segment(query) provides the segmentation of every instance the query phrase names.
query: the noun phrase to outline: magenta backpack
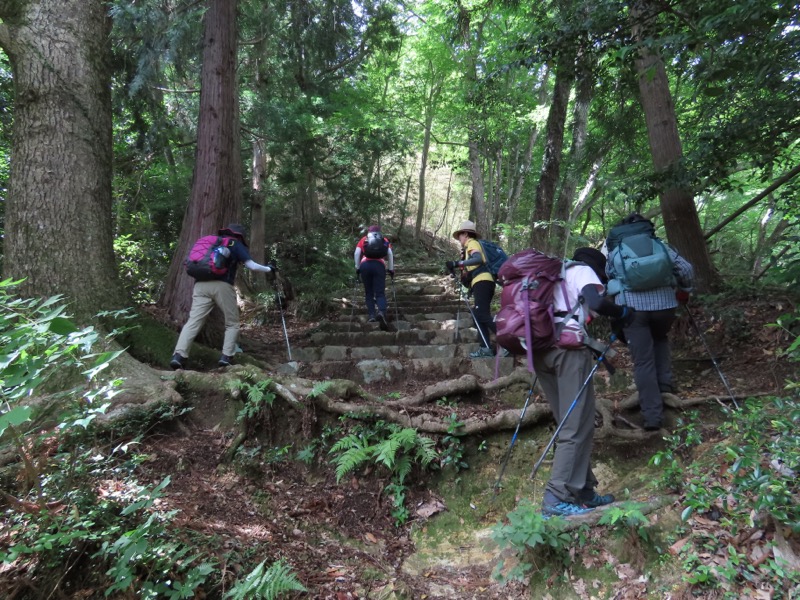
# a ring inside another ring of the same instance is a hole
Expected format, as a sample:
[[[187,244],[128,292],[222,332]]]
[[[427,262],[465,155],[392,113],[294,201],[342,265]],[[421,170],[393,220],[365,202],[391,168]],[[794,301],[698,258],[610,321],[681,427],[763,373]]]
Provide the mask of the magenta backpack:
[[[230,247],[237,241],[233,238],[214,235],[210,235],[199,238],[192,247],[184,264],[188,275],[199,281],[220,280],[226,278],[231,261],[231,254]]]
[[[534,249],[528,249],[513,255],[504,262],[498,273],[498,281],[503,287],[501,297],[501,308],[496,317],[496,338],[499,345],[515,355],[528,355],[528,371],[533,371],[532,352],[553,348],[556,342],[556,330],[553,303],[556,285],[563,280],[564,261],[544,254]]]

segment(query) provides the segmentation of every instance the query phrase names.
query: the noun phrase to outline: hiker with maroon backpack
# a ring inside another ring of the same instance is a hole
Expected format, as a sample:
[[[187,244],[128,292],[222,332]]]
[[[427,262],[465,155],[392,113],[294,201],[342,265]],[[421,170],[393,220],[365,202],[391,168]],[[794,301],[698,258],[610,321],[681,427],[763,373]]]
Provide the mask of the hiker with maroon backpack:
[[[181,332],[169,365],[174,369],[185,369],[192,342],[201,330],[208,316],[215,306],[221,310],[225,324],[224,342],[218,366],[223,367],[229,366],[235,353],[239,332],[239,310],[234,283],[238,264],[242,263],[247,269],[268,273],[278,270],[274,264],[264,265],[255,262],[250,255],[243,226],[232,224],[217,231],[217,236],[204,236],[197,240],[185,262],[187,273],[195,279],[190,314]]]
[[[356,279],[364,284],[365,300],[368,312],[368,322],[378,322],[381,330],[388,330],[388,323],[386,318],[387,302],[385,294],[386,277],[387,271],[393,282],[395,273],[392,248],[388,239],[384,237],[379,225],[371,225],[368,229],[367,235],[361,238],[355,248],[354,257],[356,273]]]
[[[599,495],[595,489],[597,482],[591,467],[591,454],[595,424],[595,395],[590,375],[593,371],[594,355],[588,344],[585,325],[593,313],[614,318],[613,327],[618,328],[632,319],[635,311],[617,305],[603,297],[605,257],[594,248],[582,248],[576,251],[574,261],[564,261],[530,249],[516,254],[509,258],[500,270],[499,277],[503,287],[502,307],[497,316],[498,343],[512,353],[527,356],[529,369],[535,372],[560,429],[549,480],[545,488],[542,511],[545,515],[569,516],[583,513],[615,501],[612,495]]]

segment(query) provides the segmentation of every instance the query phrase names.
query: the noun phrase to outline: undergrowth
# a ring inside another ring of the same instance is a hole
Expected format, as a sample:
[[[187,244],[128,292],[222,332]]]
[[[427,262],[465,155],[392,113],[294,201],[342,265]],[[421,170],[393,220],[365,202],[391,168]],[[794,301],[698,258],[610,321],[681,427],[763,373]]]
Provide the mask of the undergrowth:
[[[0,517],[0,590],[18,600],[58,597],[87,597],[98,592],[107,597],[171,599],[211,597],[226,583],[228,598],[275,598],[284,591],[304,589],[283,564],[265,570],[263,562],[239,581],[226,581],[218,557],[205,557],[194,545],[189,534],[174,526],[175,511],[166,509],[162,493],[170,482],[169,476],[154,486],[139,484],[134,473],[146,457],[136,452],[141,437],[161,419],[171,419],[182,412],[158,406],[145,417],[139,413],[111,427],[99,424],[122,382],[102,378],[107,366],[123,351],[105,351],[111,339],[89,327],[81,329],[72,323],[60,298],[22,300],[13,296],[13,281],[0,283],[0,422],[0,444],[20,457],[20,462],[5,469],[1,492],[6,504]],[[61,391],[51,381],[76,381],[71,388]],[[261,407],[266,397],[257,395],[254,411]]]

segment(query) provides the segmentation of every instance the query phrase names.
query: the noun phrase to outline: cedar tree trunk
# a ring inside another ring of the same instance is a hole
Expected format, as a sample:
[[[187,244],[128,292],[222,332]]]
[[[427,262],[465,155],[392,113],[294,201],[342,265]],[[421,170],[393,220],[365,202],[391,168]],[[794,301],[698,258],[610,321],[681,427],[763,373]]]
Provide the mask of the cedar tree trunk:
[[[113,250],[111,183],[112,173],[112,136],[109,22],[106,3],[100,0],[32,0],[0,3],[0,44],[11,59],[15,96],[11,170],[6,209],[3,278],[24,279],[18,289],[23,296],[40,297],[63,294],[71,301],[70,312],[80,320],[88,320],[100,310],[120,308],[127,302],[115,265]]]

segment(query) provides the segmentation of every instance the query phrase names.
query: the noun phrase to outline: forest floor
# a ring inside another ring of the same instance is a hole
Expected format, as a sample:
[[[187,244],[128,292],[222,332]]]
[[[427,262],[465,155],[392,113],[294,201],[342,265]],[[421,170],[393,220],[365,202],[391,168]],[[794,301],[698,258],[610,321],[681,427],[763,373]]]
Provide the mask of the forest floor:
[[[156,483],[168,475],[172,479],[162,503],[179,511],[175,527],[196,533],[206,541],[208,554],[222,557],[230,581],[243,576],[257,562],[284,560],[309,592],[296,597],[342,600],[353,598],[530,598],[533,591],[518,581],[500,585],[492,578],[492,560],[450,564],[431,555],[428,565],[409,569],[411,555],[419,555],[418,534],[433,526],[440,514],[459,510],[445,504],[446,489],[465,484],[454,470],[440,472],[434,479],[416,476],[409,483],[405,505],[410,508],[408,521],[398,526],[385,487],[389,480],[372,470],[354,472],[337,484],[334,466],[324,454],[308,464],[295,459],[297,452],[310,443],[310,437],[292,443],[270,434],[259,441],[250,455],[246,446],[232,466],[222,467],[220,460],[231,440],[232,432],[194,426],[188,437],[169,430],[150,437],[141,450],[151,458],[142,465],[141,477]],[[717,359],[736,395],[781,394],[787,378],[796,376],[796,364],[778,358],[788,339],[780,330],[765,326],[794,309],[788,297],[727,299],[714,321],[701,323],[706,342],[720,354]],[[719,406],[729,401],[714,366],[686,316],[677,321],[672,335],[675,368],[682,397],[720,397]],[[617,564],[618,580],[604,583],[572,582],[570,595],[546,594],[540,597],[612,598],[691,597],[654,592],[653,584],[622,559],[600,555],[593,559]],[[305,422],[286,425],[289,412],[275,408],[265,429],[310,433],[313,429],[317,437],[335,431],[336,421],[325,422],[320,414],[297,417]],[[491,490],[509,435],[504,433],[493,458],[474,451],[469,456],[471,471],[484,491]],[[645,467],[652,454],[665,446],[660,436],[647,443],[632,443],[623,448],[599,444],[594,453],[599,461],[607,451]],[[469,505],[477,516],[456,515],[454,520],[472,529],[489,528],[504,520],[506,511],[520,498],[512,493],[511,506],[506,499],[499,510]],[[286,344],[281,326],[243,329],[243,340],[272,349]],[[289,339],[299,339],[318,324],[286,314]],[[496,408],[491,397],[456,407],[462,420],[466,413],[491,414]],[[615,360],[618,369],[630,370],[629,358],[624,348]],[[619,400],[631,394],[630,389],[612,392],[598,393]],[[469,553],[473,544],[465,543],[454,552]],[[597,541],[604,535],[599,529],[588,535]],[[706,520],[702,526],[714,529],[714,523]],[[469,496],[487,500],[486,493]]]

